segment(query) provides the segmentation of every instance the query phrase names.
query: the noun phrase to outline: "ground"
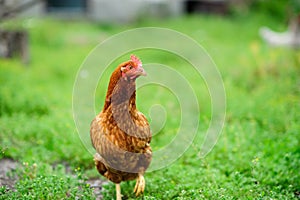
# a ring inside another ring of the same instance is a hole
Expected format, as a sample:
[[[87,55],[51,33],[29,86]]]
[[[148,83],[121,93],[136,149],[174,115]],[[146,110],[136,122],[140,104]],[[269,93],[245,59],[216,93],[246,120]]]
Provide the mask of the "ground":
[[[0,187],[2,186],[6,186],[10,189],[13,189],[14,185],[16,181],[16,179],[12,177],[11,178],[8,174],[13,172],[17,168],[18,164],[19,163],[11,159],[3,158],[5,159],[0,160]]]

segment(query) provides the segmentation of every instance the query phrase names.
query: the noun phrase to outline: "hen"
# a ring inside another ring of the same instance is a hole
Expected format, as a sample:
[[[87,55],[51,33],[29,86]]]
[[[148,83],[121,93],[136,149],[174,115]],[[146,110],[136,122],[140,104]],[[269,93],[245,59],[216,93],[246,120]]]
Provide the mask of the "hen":
[[[103,109],[95,118],[91,124],[90,134],[92,143],[97,152],[94,157],[96,167],[99,173],[116,184],[116,192],[117,200],[121,200],[121,193],[120,182],[136,179],[136,184],[133,192],[138,196],[144,192],[145,185],[145,181],[143,176],[151,161],[152,157],[152,151],[150,146],[151,134],[149,124],[145,116],[136,109],[136,87],[135,80],[140,76],[146,76],[146,73],[142,67],[141,61],[132,54],[130,60],[119,65],[111,75],[107,93]]]

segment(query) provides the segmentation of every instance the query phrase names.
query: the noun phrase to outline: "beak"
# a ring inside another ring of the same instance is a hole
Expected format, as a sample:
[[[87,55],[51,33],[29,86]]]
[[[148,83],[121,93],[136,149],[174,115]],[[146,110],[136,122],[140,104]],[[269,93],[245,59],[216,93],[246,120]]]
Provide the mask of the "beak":
[[[147,76],[147,74],[145,70],[140,66],[139,68],[138,66],[137,73],[140,77],[141,76]]]

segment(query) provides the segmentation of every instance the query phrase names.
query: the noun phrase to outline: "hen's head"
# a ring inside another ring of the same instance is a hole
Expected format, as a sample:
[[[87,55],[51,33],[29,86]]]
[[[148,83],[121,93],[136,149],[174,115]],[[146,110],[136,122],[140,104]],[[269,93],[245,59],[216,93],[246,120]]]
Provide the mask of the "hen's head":
[[[146,72],[145,71],[142,67],[142,63],[139,58],[134,55],[131,55],[130,60],[121,64],[120,68],[122,76],[125,80],[134,80],[138,77],[142,75],[142,76],[146,76]]]
[[[135,55],[131,55],[130,60],[123,63],[118,66],[111,75],[105,102],[104,109],[104,110],[108,108],[111,102],[111,99],[113,95],[117,95],[115,97],[115,103],[119,101],[129,100],[128,99],[128,97],[134,96],[135,97],[136,96],[132,95],[135,90],[135,79],[139,77],[140,76],[146,76],[146,72],[145,71],[142,67],[142,63]]]

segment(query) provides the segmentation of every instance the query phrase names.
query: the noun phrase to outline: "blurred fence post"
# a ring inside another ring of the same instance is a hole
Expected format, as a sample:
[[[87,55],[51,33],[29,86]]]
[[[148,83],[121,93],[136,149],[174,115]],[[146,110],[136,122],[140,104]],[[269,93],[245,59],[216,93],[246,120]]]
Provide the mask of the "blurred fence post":
[[[29,56],[28,37],[28,33],[25,31],[15,31],[1,30],[0,28],[0,57],[7,58],[12,58],[18,56],[22,59],[23,64],[28,65],[30,60]]]

